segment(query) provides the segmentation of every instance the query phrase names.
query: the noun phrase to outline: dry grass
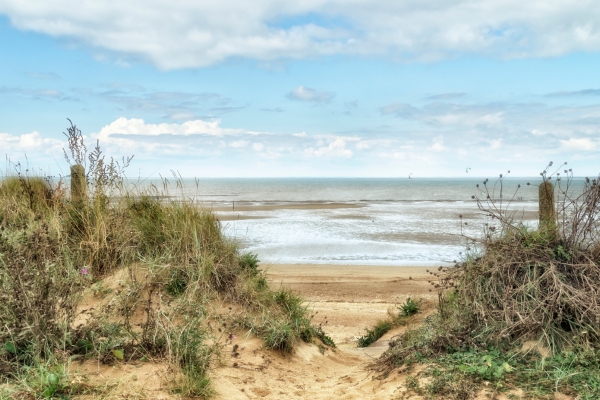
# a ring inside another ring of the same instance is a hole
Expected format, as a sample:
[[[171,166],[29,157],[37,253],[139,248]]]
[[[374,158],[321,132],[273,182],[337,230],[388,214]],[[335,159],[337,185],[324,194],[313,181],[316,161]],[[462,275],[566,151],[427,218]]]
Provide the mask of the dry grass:
[[[265,341],[267,347],[291,352],[299,340],[310,340],[317,328],[311,327],[306,308],[301,306],[302,300],[291,293],[271,290],[257,267],[257,257],[241,252],[236,244],[224,236],[219,223],[211,212],[199,208],[193,201],[173,199],[164,193],[124,190],[123,169],[132,158],[119,162],[105,160],[98,146],[88,155],[80,132],[73,124],[68,131],[71,159],[87,163],[88,201],[72,203],[62,183],[21,174],[20,169],[0,181],[0,376],[8,384],[0,387],[0,396],[48,397],[69,395],[79,390],[68,382],[68,363],[74,359],[94,358],[105,364],[154,359],[170,362],[175,384],[172,390],[183,395],[210,396],[210,368],[221,361],[221,351],[235,322],[230,315],[223,315],[219,310],[224,303],[236,307],[238,319]],[[88,300],[93,306],[82,306]]]
[[[511,197],[502,196],[503,175],[492,186],[486,179],[474,197],[481,211],[490,218],[481,238],[465,237],[467,251],[463,261],[452,267],[431,271],[433,289],[439,293],[438,312],[427,319],[422,327],[410,330],[390,343],[390,349],[371,367],[385,375],[399,367],[407,368],[418,362],[432,363],[431,378],[443,377],[450,382],[467,381],[477,386],[484,380],[495,380],[505,387],[516,384],[519,376],[528,376],[532,382],[519,384],[529,390],[549,390],[548,375],[560,371],[567,371],[555,383],[555,390],[561,387],[568,391],[578,390],[587,399],[600,394],[600,376],[590,369],[600,362],[600,193],[597,180],[587,179],[580,194],[572,188],[573,176],[569,169],[562,178],[559,172],[549,173],[550,164],[541,174],[544,183],[555,179],[556,221],[545,220],[538,230],[518,221],[515,214],[508,211],[516,194]],[[538,365],[539,357],[523,355],[521,345],[527,341],[533,341],[541,348],[549,349],[553,358]],[[447,395],[454,398],[461,398],[457,393]],[[549,373],[547,365],[552,365],[553,372]],[[456,365],[457,360],[468,364]]]

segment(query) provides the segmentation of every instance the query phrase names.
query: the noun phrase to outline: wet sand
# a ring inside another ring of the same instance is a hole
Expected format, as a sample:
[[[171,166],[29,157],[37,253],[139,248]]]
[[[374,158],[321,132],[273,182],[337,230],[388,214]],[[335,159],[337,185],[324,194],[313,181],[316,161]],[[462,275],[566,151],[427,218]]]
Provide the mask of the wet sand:
[[[286,210],[290,209],[301,210],[336,209],[353,208],[361,208],[367,205],[363,204],[351,202],[344,203],[338,202],[285,202],[269,204],[262,203],[258,204],[251,202],[233,202],[227,206],[216,206],[208,207],[214,212],[230,212],[265,211]]]

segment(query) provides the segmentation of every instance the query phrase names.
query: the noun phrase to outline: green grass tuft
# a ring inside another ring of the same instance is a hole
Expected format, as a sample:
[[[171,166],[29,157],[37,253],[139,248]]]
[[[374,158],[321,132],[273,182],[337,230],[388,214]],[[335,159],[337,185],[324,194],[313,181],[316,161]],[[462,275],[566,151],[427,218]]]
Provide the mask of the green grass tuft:
[[[377,322],[373,329],[367,329],[367,333],[358,339],[358,347],[367,347],[379,339],[393,327],[393,324],[389,321],[383,320]]]

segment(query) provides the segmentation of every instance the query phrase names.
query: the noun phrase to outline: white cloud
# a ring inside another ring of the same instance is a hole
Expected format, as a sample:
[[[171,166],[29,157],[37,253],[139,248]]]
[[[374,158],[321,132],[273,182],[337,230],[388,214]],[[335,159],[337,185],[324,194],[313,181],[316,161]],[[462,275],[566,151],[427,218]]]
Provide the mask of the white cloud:
[[[581,174],[597,173],[597,162],[600,152],[600,105],[592,105],[551,107],[543,104],[515,103],[469,104],[461,100],[460,104],[438,102],[421,106],[409,105],[393,105],[392,115],[384,117],[389,123],[375,127],[362,126],[342,132],[324,133],[311,131],[298,133],[256,132],[244,127],[227,127],[219,120],[194,119],[177,123],[150,123],[141,119],[118,118],[90,135],[92,139],[100,138],[100,145],[108,156],[136,155],[134,170],[139,164],[148,175],[158,170],[180,169],[185,176],[284,176],[288,175],[396,176],[414,172],[422,176],[464,176],[464,167],[471,167],[478,174],[494,174],[510,168],[517,174],[535,173],[543,162],[553,159],[567,160]],[[49,167],[56,165],[52,157],[62,162],[63,137],[57,131],[55,139],[37,132],[20,135],[0,133],[0,148],[13,160],[22,159],[24,153],[38,165],[42,162]],[[461,117],[445,124],[435,122],[438,118],[452,113]],[[473,123],[469,118],[477,119],[492,115],[496,124]]]
[[[347,139],[341,137],[331,137],[328,141],[329,143],[327,145],[316,148],[310,148],[305,151],[305,154],[320,157],[324,156],[327,157],[337,157],[348,158],[352,157],[353,153],[351,150],[346,148]]]
[[[493,150],[500,149],[500,148],[502,144],[502,139],[494,139],[490,141],[490,149]]]
[[[250,132],[241,129],[228,129],[220,127],[221,120],[217,120],[210,122],[199,120],[188,121],[181,124],[173,123],[149,124],[145,123],[143,119],[128,119],[122,117],[102,128],[96,137],[102,140],[110,139],[112,135],[118,134],[155,136],[167,134],[174,135],[205,135],[214,136],[239,135]]]
[[[567,150],[576,151],[591,151],[596,149],[597,147],[596,143],[592,142],[592,140],[588,138],[571,138],[567,140],[561,140],[562,147]]]
[[[45,138],[41,136],[39,132],[35,132],[19,135],[13,135],[6,133],[0,133],[0,148],[8,153],[23,152],[34,151],[46,153],[62,149],[65,143],[59,140],[51,138]]]
[[[95,139],[99,139],[102,145],[109,146],[112,150],[120,153],[153,155],[158,156],[166,156],[170,154],[206,154],[214,151],[219,154],[226,148],[242,148],[248,146],[250,142],[243,137],[263,135],[268,137],[268,134],[244,129],[221,127],[221,120],[208,121],[198,120],[192,120],[180,123],[163,123],[157,124],[147,123],[142,119],[133,118],[129,119],[122,117],[103,127],[98,133],[90,135]]]
[[[429,150],[431,150],[435,152],[439,152],[447,150],[445,146],[444,148],[444,141],[443,136],[439,136],[439,137],[434,138],[434,142],[430,148],[429,146]]]
[[[237,141],[231,142],[229,146],[233,148],[244,148],[248,146],[249,142],[245,140],[239,140]]]
[[[253,146],[252,146],[255,151],[260,152],[264,150],[264,144],[260,143],[254,143]]]
[[[297,59],[336,54],[374,55],[407,60],[434,60],[472,53],[487,55],[498,58],[554,56],[575,52],[596,51],[600,49],[600,3],[589,1],[560,1],[480,0],[432,1],[410,0],[395,2],[384,0],[323,0],[295,1],[259,0],[248,2],[224,0],[218,2],[150,0],[108,1],[83,2],[79,0],[1,0],[0,13],[7,14],[13,25],[19,28],[71,39],[94,49],[104,57],[111,56],[115,63],[126,65],[133,60],[147,60],[164,69],[191,68],[207,66],[235,57],[251,58],[268,62],[283,58]]]
[[[318,91],[314,89],[302,86],[299,86],[286,95],[289,99],[294,100],[311,102],[322,103],[329,102],[333,98],[334,94],[330,92],[324,91]]]

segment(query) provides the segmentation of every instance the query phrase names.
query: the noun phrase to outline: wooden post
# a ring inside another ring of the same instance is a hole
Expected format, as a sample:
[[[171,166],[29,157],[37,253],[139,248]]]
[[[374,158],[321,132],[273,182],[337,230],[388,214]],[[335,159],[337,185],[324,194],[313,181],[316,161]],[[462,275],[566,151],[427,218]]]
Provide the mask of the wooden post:
[[[71,200],[72,204],[81,205],[85,204],[87,202],[86,183],[85,170],[82,165],[77,164],[70,167],[71,177]]]
[[[543,181],[539,187],[539,228],[540,232],[545,232],[552,236],[556,235],[556,217],[554,197],[554,185],[548,181]]]

